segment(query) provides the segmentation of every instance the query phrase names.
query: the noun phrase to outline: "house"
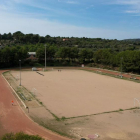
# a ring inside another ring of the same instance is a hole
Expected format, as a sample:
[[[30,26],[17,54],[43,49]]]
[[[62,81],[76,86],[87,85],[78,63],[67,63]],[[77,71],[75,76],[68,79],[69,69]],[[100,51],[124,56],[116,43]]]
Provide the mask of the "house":
[[[63,41],[66,41],[70,39],[64,38]]]
[[[36,57],[36,52],[28,52],[28,58],[25,60],[30,60],[35,61],[39,59],[37,58]]]
[[[28,52],[28,55],[31,56],[31,55],[35,57],[36,56],[36,52]]]

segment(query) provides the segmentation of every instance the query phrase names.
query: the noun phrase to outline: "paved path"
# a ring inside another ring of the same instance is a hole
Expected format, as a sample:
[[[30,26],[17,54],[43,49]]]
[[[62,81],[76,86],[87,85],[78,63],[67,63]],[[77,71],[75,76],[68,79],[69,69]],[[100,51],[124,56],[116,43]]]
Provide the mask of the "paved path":
[[[68,138],[66,138],[58,135],[42,127],[35,123],[26,116],[21,108],[18,103],[16,99],[12,93],[12,92],[9,86],[1,75],[4,71],[0,71],[0,136],[8,132],[18,132],[22,131],[28,134],[38,135],[41,136],[47,140],[71,140]],[[11,104],[12,99],[14,102],[14,106],[12,106],[12,102]]]

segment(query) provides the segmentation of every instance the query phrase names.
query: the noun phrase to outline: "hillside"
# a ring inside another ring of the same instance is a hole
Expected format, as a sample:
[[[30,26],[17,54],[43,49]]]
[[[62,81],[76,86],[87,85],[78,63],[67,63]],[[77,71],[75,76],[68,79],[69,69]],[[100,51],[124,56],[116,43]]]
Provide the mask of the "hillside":
[[[71,47],[86,48],[90,48],[94,51],[98,50],[99,49],[103,49],[108,48],[112,49],[116,51],[131,50],[136,50],[140,48],[140,39],[133,39],[117,40],[113,40],[98,38],[90,38],[82,37],[84,38],[72,37],[59,37],[61,36],[56,37],[52,37],[49,35],[47,35],[44,37],[37,34],[23,34],[22,32],[18,31],[12,34],[10,33],[7,34],[5,32],[4,34],[0,34],[0,47],[10,46],[14,46],[32,44],[32,45],[39,44],[44,44],[46,43],[50,45],[54,45],[58,47]]]

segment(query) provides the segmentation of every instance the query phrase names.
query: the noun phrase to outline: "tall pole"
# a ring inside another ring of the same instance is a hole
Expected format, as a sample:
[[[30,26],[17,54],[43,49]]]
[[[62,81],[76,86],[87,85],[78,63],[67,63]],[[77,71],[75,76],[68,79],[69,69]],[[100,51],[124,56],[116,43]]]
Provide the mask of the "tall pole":
[[[121,57],[121,79],[122,77],[122,63],[123,57]]]
[[[46,43],[45,45],[45,72],[46,70]]]
[[[19,60],[20,68],[20,82],[19,86],[21,86],[21,60]]]

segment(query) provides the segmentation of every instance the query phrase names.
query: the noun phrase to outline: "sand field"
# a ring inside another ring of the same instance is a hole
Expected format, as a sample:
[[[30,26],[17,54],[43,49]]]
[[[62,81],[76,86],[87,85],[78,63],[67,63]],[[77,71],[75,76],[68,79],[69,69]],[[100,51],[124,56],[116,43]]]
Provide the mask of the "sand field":
[[[61,70],[61,72],[55,69],[55,70],[45,72],[41,71],[39,72],[45,76],[39,74],[34,71],[21,71],[21,79],[22,85],[28,89],[28,90],[32,91],[33,88],[37,88],[37,92],[36,96],[51,112],[55,114],[59,117],[63,116],[68,118],[70,117],[74,117],[94,114],[122,109],[126,109],[134,107],[133,102],[134,98],[139,97],[140,88],[139,83],[135,83],[127,80],[122,80],[115,78],[86,71],[80,70],[71,70],[65,69]],[[15,77],[20,73],[17,71],[12,71],[12,73]]]

